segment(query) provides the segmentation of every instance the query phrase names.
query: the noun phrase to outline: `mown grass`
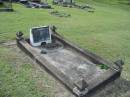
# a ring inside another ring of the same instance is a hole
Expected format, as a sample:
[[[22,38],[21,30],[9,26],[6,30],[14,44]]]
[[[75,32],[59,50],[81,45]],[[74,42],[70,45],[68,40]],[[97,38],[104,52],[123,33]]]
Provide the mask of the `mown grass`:
[[[44,82],[42,81],[44,80],[48,80],[50,79],[46,78],[46,74],[42,75],[40,75],[39,71],[35,71],[33,65],[29,63],[29,60],[25,62],[28,62],[26,63],[23,62],[26,60],[27,59],[21,56],[21,59],[18,53],[14,47],[2,47],[0,46],[0,79],[0,97],[50,97],[51,93],[49,93],[49,89],[45,88],[46,87],[45,85],[51,84],[52,83],[48,81]],[[43,89],[42,83],[43,84],[45,84],[44,87]],[[25,60],[24,61],[23,61],[21,60]]]
[[[15,33],[18,31],[23,31],[26,37],[29,35],[29,29],[34,26],[49,25],[56,25],[58,28],[58,32],[65,37],[71,41],[77,44],[83,48],[88,49],[109,60],[114,61],[119,58],[121,58],[125,59],[125,64],[123,72],[122,77],[128,80],[130,80],[130,51],[129,53],[130,47],[130,11],[130,6],[122,4],[117,3],[116,0],[115,0],[114,4],[109,3],[108,5],[108,0],[107,1],[103,3],[96,1],[96,2],[91,0],[85,1],[81,0],[84,2],[89,2],[89,4],[95,8],[95,12],[94,13],[90,13],[84,10],[73,8],[68,8],[57,6],[53,6],[54,9],[46,10],[48,9],[28,9],[21,5],[17,4],[13,4],[15,11],[10,13],[4,12],[0,13],[0,41],[5,41],[15,39]],[[8,86],[6,84],[6,83],[11,87],[13,87],[13,82],[9,80],[15,72],[15,70],[11,69],[10,69],[10,65],[8,68],[9,63],[7,63],[8,59],[5,58],[7,57],[0,57],[0,62],[1,60],[0,67],[0,74],[2,73],[6,74],[3,76],[2,74],[0,77],[2,77],[2,87]],[[67,18],[62,18],[54,16],[48,13],[53,10],[56,10],[71,14],[71,17]],[[21,83],[23,88],[18,87],[15,92],[20,93],[18,91],[25,91],[26,96],[27,97],[35,97],[35,95],[36,90],[32,90],[34,95],[34,96],[27,96],[30,95],[26,93],[30,92],[24,90],[26,85],[25,83]],[[25,76],[19,76],[19,78],[23,79],[32,75],[25,75],[30,73],[26,71],[26,67],[21,68],[26,73],[22,74]],[[29,89],[34,89],[32,84],[31,84]],[[34,83],[33,82],[33,80],[29,79],[29,83]],[[7,51],[3,49],[0,52],[4,52],[3,54]],[[1,88],[0,92],[5,90],[4,89],[6,88]],[[10,70],[10,71],[11,72],[6,72],[6,70]],[[21,97],[23,96],[18,96],[15,94],[17,97]],[[20,84],[20,83],[15,82],[17,83],[15,84]],[[28,81],[26,81],[27,83],[28,85]],[[41,96],[36,96],[39,97]]]

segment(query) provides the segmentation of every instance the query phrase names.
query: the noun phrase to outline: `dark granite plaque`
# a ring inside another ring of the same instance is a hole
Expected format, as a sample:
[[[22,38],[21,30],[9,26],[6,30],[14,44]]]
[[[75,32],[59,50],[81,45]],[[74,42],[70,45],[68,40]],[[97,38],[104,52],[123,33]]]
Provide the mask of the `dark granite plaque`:
[[[42,27],[40,28],[36,28],[32,29],[32,31],[34,42],[35,43],[42,41],[46,41],[51,39],[50,38],[49,27]]]

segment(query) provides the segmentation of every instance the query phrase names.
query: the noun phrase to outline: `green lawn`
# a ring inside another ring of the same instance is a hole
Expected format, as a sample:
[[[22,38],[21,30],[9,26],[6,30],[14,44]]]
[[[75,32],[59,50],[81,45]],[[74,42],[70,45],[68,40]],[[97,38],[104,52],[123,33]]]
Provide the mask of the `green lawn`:
[[[58,32],[65,37],[71,41],[77,44],[81,47],[85,49],[88,49],[107,59],[111,61],[115,61],[116,59],[121,58],[125,60],[125,64],[123,72],[122,77],[130,81],[130,28],[130,5],[126,5],[118,3],[117,4],[117,0],[114,1],[116,2],[106,4],[108,1],[101,3],[102,2],[97,2],[98,0],[90,1],[92,0],[82,0],[80,1],[86,2],[86,1],[92,6],[95,8],[95,12],[93,13],[88,12],[84,10],[73,8],[68,8],[57,6],[53,6],[54,9],[46,10],[48,9],[28,9],[21,5],[17,4],[13,4],[13,5],[15,12],[11,12],[9,13],[5,12],[1,12],[0,15],[0,41],[14,40],[15,39],[15,35],[17,31],[23,31],[26,37],[29,35],[29,29],[34,26],[49,25],[56,25],[58,28]],[[9,68],[3,65],[3,64],[7,64],[8,67],[9,63],[7,63],[8,59],[3,58],[2,55],[5,53],[0,53],[1,54],[0,61],[1,59],[0,67],[2,70],[0,70],[0,74],[4,72],[5,72],[6,76],[11,76],[11,74],[14,74],[12,68],[10,72],[11,73],[6,73],[4,70]],[[71,17],[66,18],[53,16],[48,13],[53,10],[56,10],[71,14]],[[5,52],[7,51],[3,49],[5,48],[1,48],[0,52]],[[6,84],[6,81],[2,80],[3,85]],[[34,96],[30,97],[35,97],[35,93],[34,92]],[[3,63],[2,60],[6,60]],[[24,70],[27,67],[23,67]],[[25,76],[27,72],[25,72]],[[29,97],[31,96],[27,96],[25,97]],[[23,96],[18,96],[21,97]],[[36,96],[39,97],[41,96]]]

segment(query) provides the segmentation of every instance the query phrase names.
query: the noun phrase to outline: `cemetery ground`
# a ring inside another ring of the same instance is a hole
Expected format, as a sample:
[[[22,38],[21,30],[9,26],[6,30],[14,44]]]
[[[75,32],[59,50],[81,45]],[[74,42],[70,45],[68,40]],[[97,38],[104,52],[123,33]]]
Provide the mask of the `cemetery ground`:
[[[111,61],[115,61],[118,57],[124,59],[125,63],[123,71],[120,79],[112,83],[115,85],[110,85],[95,97],[124,97],[124,95],[130,88],[130,9],[129,5],[117,4],[116,2],[112,3],[104,2],[95,2],[88,0],[88,2],[82,0],[84,3],[88,3],[95,8],[95,12],[91,13],[84,10],[73,8],[69,8],[58,6],[51,6],[55,9],[28,9],[21,5],[17,4],[13,4],[14,12],[1,12],[0,15],[0,97],[74,97],[67,90],[54,79],[44,71],[22,52],[18,49],[13,41],[15,41],[15,35],[17,31],[22,31],[27,38],[29,35],[29,29],[34,26],[47,25],[54,25],[58,28],[58,32],[62,35],[67,39],[73,42],[83,48],[88,49],[93,52]],[[57,17],[50,14],[51,10],[56,10],[70,14],[72,15],[66,18],[64,17]]]

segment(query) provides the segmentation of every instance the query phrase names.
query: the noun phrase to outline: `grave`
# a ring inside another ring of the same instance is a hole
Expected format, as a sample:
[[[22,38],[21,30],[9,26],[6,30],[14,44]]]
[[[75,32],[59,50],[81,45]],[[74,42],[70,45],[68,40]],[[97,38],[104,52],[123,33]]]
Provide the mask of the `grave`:
[[[50,14],[58,17],[67,17],[65,18],[72,16],[69,14],[64,12],[56,11],[58,10],[54,11],[51,11]]]
[[[52,7],[46,2],[42,2],[39,0],[30,0],[32,1],[26,0],[20,0],[19,2],[25,6],[25,7],[30,8],[45,8],[50,9]]]
[[[89,12],[94,12],[94,8],[87,4],[81,5],[76,3],[72,0],[54,0],[51,2],[55,5],[60,5],[64,7],[68,7],[72,8],[72,7],[80,9],[87,10]]]
[[[56,27],[47,26],[43,26],[41,27],[34,27],[30,29],[30,38],[25,39],[23,36],[22,32],[17,33],[17,46],[28,55],[37,63],[41,66],[45,68],[48,73],[49,73],[62,83],[69,90],[75,95],[78,97],[91,97],[95,92],[101,88],[103,89],[104,86],[120,77],[122,70],[123,61],[119,60],[114,63],[110,62],[95,54],[94,53],[87,50],[84,50],[75,45],[67,40],[56,32]]]
[[[55,4],[61,5],[66,7],[72,5],[73,5],[74,1],[73,3],[73,0],[53,0],[52,3]]]
[[[0,13],[1,11],[8,12],[13,11],[12,4],[11,0],[0,0]]]

